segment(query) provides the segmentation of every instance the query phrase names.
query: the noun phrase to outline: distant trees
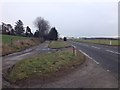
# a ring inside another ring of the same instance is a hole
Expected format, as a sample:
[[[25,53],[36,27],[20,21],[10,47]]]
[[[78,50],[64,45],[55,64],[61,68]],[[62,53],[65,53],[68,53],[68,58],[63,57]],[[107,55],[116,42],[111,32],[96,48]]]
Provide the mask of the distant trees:
[[[16,34],[19,35],[23,35],[24,33],[24,31],[23,22],[20,20],[19,19],[16,23],[15,28]]]
[[[28,25],[24,30],[24,26],[22,25],[24,25],[22,21],[20,20],[19,20],[16,22],[15,23],[14,29],[11,24],[8,24],[2,23],[1,28],[2,26],[1,30],[2,28],[1,32],[2,30],[2,34],[15,35],[24,36],[29,37],[33,37],[33,36],[37,38],[39,37],[40,39],[47,40],[57,40],[58,38],[58,33],[55,27],[52,27],[50,30],[50,26],[48,21],[41,17],[37,17],[34,23],[34,24],[37,28],[37,29],[34,34],[31,32],[31,29]]]
[[[57,40],[58,38],[58,33],[55,27],[51,28],[51,29],[48,35],[50,40]]]
[[[38,28],[39,34],[39,38],[43,38],[43,40],[48,33],[48,29],[49,31],[50,26],[48,22],[48,21],[41,17],[37,17],[34,23],[34,25]],[[37,33],[38,33],[38,32],[37,31]]]

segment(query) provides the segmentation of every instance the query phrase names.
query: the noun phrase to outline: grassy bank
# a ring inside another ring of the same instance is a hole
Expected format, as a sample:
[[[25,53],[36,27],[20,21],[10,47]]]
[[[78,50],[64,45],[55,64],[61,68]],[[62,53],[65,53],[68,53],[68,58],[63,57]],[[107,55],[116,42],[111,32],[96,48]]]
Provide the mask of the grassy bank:
[[[18,40],[29,39],[26,37],[17,36],[7,35],[2,35],[2,43],[9,44],[12,42],[14,42]]]
[[[21,80],[25,80],[25,79],[29,78],[34,75],[34,76],[37,75],[37,79],[39,77],[43,78],[41,77],[48,77],[52,76],[58,72],[63,71],[61,70],[73,69],[74,67],[83,63],[85,59],[85,56],[79,52],[77,52],[77,56],[73,55],[72,50],[72,48],[68,48],[70,49],[66,49],[63,51],[59,51],[52,53],[42,54],[26,59],[23,60],[17,63],[11,70],[7,77],[10,82],[14,83]]]
[[[54,48],[55,49],[68,47],[71,45],[69,44],[65,41],[60,40],[58,41],[52,41],[49,45],[50,48]]]
[[[120,44],[120,40],[102,40],[98,39],[92,40],[86,40],[74,39],[74,41],[81,42],[92,43],[99,44],[110,45],[110,41],[111,43],[111,45],[115,46],[119,46]]]
[[[30,38],[26,37],[17,36],[7,35],[2,35],[2,55],[6,55],[11,53],[23,50],[26,48],[36,45],[40,43],[40,40],[35,38],[32,38],[28,37]]]

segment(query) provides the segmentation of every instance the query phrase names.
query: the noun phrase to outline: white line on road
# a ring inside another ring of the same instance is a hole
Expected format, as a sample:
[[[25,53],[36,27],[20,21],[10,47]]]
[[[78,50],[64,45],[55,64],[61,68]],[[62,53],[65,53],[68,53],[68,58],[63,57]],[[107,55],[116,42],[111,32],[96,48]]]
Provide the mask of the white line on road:
[[[86,56],[92,60],[97,64],[99,64],[99,62],[98,62],[91,57],[81,50],[78,50],[81,52]],[[72,45],[75,49],[77,47],[73,45]]]
[[[91,57],[81,50],[78,50],[81,52],[86,56],[92,60],[97,64],[99,64],[99,62],[98,62]]]
[[[110,52],[116,54],[120,54],[120,53],[109,50],[105,50],[108,52]]]
[[[97,49],[101,49],[99,47],[91,46],[92,47]]]

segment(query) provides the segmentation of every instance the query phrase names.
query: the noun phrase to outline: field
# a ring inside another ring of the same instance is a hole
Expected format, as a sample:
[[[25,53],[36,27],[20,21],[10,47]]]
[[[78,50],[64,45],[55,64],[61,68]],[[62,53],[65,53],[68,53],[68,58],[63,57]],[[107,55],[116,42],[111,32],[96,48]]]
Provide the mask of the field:
[[[120,40],[103,40],[99,39],[91,40],[86,40],[74,39],[74,41],[81,42],[92,43],[99,44],[110,45],[111,42],[111,45],[116,46],[120,45]]]
[[[12,53],[20,51],[30,47],[38,44],[42,42],[42,40],[40,41],[41,40],[34,38],[32,38],[28,37],[30,38],[26,37],[18,36],[6,35],[2,35],[2,56]]]
[[[58,72],[70,69],[74,69],[76,65],[77,66],[80,65],[84,62],[85,58],[85,56],[78,51],[77,50],[77,55],[75,56],[72,51],[72,48],[67,48],[69,49],[66,49],[62,51],[58,51],[50,53],[43,54],[37,55],[33,57],[31,57],[27,59],[25,59],[17,63],[11,70],[7,77],[7,78],[10,82],[14,83],[18,81],[18,82],[22,80],[24,80],[31,77],[32,75],[33,77],[33,75],[37,77],[37,78],[48,77],[52,76]],[[42,78],[41,80],[43,80]]]
[[[10,44],[12,40],[12,42],[19,40],[26,39],[28,38],[26,37],[16,36],[8,35],[2,35],[2,43]]]
[[[71,45],[69,44],[65,41],[60,40],[58,41],[52,41],[49,45],[50,48],[54,48],[55,49],[68,47]]]

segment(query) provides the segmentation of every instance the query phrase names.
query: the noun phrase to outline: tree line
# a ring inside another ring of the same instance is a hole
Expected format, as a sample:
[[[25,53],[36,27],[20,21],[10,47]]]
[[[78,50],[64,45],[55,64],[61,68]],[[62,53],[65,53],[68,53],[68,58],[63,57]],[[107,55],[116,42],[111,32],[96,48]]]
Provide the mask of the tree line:
[[[37,29],[34,34],[33,32],[32,34],[31,29],[29,26],[25,27],[24,26],[23,22],[20,20],[19,20],[16,22],[15,23],[14,29],[11,24],[8,24],[2,23],[2,34],[13,35],[23,36],[27,37],[31,37],[40,38],[41,40],[41,38],[45,40],[57,40],[58,38],[58,33],[55,27],[52,27],[52,29],[48,21],[41,17],[37,17],[35,21],[34,20],[34,24]]]

